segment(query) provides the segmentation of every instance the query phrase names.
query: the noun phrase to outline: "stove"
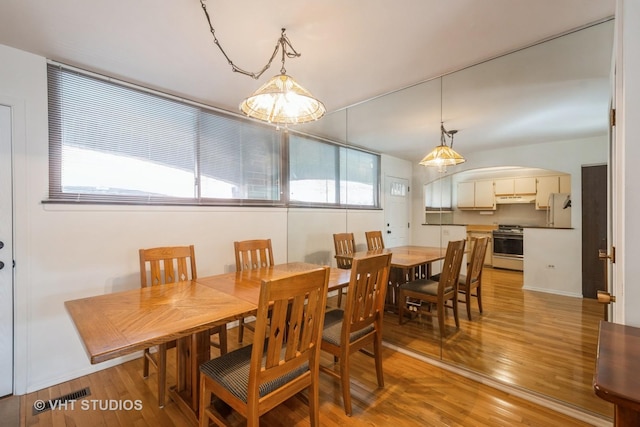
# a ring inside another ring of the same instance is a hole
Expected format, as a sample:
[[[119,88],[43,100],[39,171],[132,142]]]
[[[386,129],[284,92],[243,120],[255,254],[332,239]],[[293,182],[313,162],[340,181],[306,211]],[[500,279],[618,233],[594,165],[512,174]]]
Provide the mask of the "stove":
[[[499,225],[497,229],[493,231],[493,267],[512,269],[521,271],[523,267],[523,226],[519,225]]]

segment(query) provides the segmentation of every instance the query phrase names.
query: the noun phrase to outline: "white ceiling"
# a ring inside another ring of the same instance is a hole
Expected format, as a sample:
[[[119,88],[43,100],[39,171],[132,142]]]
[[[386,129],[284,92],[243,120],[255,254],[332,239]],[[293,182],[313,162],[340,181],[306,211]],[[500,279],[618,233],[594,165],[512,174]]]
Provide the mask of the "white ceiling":
[[[292,45],[303,56],[286,61],[287,72],[325,103],[330,114],[314,125],[330,136],[417,162],[439,139],[440,101],[439,78],[424,85],[413,86],[614,15],[615,0],[329,0],[314,2],[303,0],[258,0],[206,1],[217,36],[232,61],[241,68],[258,72],[269,58],[284,26]],[[0,1],[0,43],[27,51],[58,61],[236,112],[240,101],[280,69],[279,57],[259,81],[234,72],[214,44],[199,0],[94,0],[88,1],[66,0],[46,1],[4,0]],[[442,116],[446,127],[460,129],[454,147],[462,153],[509,144],[525,144],[605,134],[613,24],[597,27],[584,37],[566,36],[551,49],[538,46],[444,77]],[[367,104],[361,102],[390,93]]]

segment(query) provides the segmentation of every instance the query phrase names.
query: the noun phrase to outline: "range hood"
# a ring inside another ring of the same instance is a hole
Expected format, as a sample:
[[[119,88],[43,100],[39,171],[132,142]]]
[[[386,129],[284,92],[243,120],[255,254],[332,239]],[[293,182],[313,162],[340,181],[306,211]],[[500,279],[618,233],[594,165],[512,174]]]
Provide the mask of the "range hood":
[[[495,204],[521,204],[534,203],[536,198],[535,193],[530,195],[522,195],[500,196],[495,196]]]

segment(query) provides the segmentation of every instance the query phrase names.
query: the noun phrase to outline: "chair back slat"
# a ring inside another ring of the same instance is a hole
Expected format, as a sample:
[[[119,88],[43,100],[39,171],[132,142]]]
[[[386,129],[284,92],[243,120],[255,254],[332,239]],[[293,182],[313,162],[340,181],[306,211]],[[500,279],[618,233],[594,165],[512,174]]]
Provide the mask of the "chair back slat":
[[[458,241],[451,241],[448,243],[438,287],[438,296],[442,297],[447,289],[451,288],[457,293],[458,281],[460,273],[462,261],[464,254],[465,240],[460,240]]]
[[[250,240],[234,242],[236,267],[236,271],[253,270],[274,265],[272,247],[270,239],[257,239],[255,240]]]
[[[489,239],[488,237],[482,237],[478,238],[472,238],[473,247],[470,258],[470,264],[467,273],[467,285],[468,285],[479,280],[482,272]]]
[[[321,267],[314,270],[267,281],[263,280],[257,312],[249,380],[249,397],[253,394],[252,389],[257,396],[257,386],[278,377],[307,363],[310,367],[318,365],[321,335],[328,290],[329,267]],[[264,341],[265,345],[255,345]]]
[[[356,251],[356,247],[353,233],[336,233],[338,234],[333,234],[335,251],[336,255],[352,255]],[[337,267],[343,269],[350,269],[352,265],[352,259],[336,258]]]
[[[378,322],[381,324],[385,298],[387,290],[391,259],[391,253],[353,259],[351,278],[348,290],[344,317],[341,334],[342,342],[349,342],[348,338],[350,334]]]
[[[159,285],[178,282],[179,281],[192,280],[197,278],[194,245],[184,246],[161,247],[139,250],[141,282],[142,287]]]
[[[373,250],[384,249],[384,241],[382,236],[382,232],[379,230],[374,231],[369,231],[365,232],[365,236],[367,243],[367,247],[369,251]]]

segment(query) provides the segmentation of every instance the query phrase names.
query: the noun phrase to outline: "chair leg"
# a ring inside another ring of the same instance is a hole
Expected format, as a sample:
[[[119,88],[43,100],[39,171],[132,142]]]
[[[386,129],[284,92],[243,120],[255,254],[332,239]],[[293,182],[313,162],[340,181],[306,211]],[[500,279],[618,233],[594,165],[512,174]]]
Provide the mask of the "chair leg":
[[[157,363],[158,393],[158,397],[159,407],[163,408],[165,404],[166,377],[167,351],[166,344],[162,344],[158,346]]]
[[[143,376],[144,378],[148,378],[149,374],[149,361],[148,356],[149,358],[150,349],[148,348],[144,350],[143,357]]]
[[[383,388],[384,386],[383,366],[382,359],[382,343],[381,336],[378,336],[374,342],[374,354],[376,371],[378,384],[379,388]]]
[[[225,323],[224,325],[220,326],[219,332],[220,354],[223,355],[227,353],[228,349],[227,332],[227,327]]]
[[[337,306],[338,308],[341,307],[343,293],[342,289],[339,289],[338,292],[337,302]]]
[[[348,352],[344,352],[340,357],[340,375],[341,383],[343,394],[343,400],[345,411],[346,416],[352,416],[352,406],[350,390],[350,380],[349,363],[349,359]]]
[[[481,286],[478,286],[476,289],[476,293],[478,304],[480,314],[481,313],[483,312],[482,307],[481,290]]]
[[[238,339],[238,343],[242,343],[243,342],[244,328],[244,318],[240,318],[239,321]]]
[[[406,306],[406,298],[402,290],[399,290],[398,302],[398,306],[399,324],[401,325],[403,324],[404,314]]]
[[[453,301],[453,305],[454,317],[455,321],[456,329],[459,329],[460,325],[459,323],[458,304],[457,295],[455,295],[452,301]]]
[[[470,321],[472,320],[471,313],[471,294],[469,290],[468,289],[465,293],[465,302],[468,319]]]
[[[206,388],[206,380],[204,375],[200,373],[200,391],[199,414],[199,427],[209,427],[209,418],[206,413],[207,408],[210,404],[211,396],[208,392]]]
[[[312,381],[309,390],[309,405],[310,427],[320,427],[319,408],[319,381]]]
[[[441,337],[445,335],[445,321],[444,317],[445,311],[444,302],[438,302],[437,305],[437,314],[440,331]]]

